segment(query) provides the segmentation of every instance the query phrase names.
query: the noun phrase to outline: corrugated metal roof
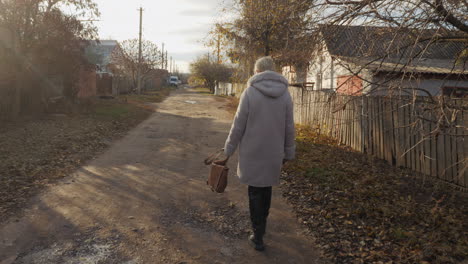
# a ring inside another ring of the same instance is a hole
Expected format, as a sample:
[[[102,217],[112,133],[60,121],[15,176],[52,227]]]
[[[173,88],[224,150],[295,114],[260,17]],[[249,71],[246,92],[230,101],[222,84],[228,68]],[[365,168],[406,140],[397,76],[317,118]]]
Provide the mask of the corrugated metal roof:
[[[339,57],[357,63],[364,63],[364,65],[375,70],[396,71],[403,71],[401,70],[423,72],[468,74],[463,66],[455,64],[455,62],[461,52],[467,48],[467,43],[452,41],[437,42],[425,41],[420,41],[421,38],[430,38],[435,36],[436,32],[432,30],[428,30],[420,31],[412,29],[401,29],[386,27],[354,26],[332,26],[328,25],[320,28],[323,37],[328,50],[332,56]]]
[[[405,72],[424,73],[447,74],[468,74],[467,70],[459,66],[453,64],[455,63],[444,60],[429,59],[422,60],[417,63],[409,62],[405,63],[401,62],[377,61],[366,59],[350,58],[344,57],[340,57],[343,61],[350,62],[357,65],[361,65],[368,69],[373,71],[390,72]]]

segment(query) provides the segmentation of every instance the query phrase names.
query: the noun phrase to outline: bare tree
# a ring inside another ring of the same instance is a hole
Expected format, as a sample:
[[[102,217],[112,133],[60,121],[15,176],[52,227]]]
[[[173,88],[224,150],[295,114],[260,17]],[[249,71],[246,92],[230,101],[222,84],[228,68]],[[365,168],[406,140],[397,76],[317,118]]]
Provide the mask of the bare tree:
[[[467,14],[468,2],[465,0],[366,0],[357,1],[336,0],[311,0],[311,9],[318,18],[325,19],[327,23],[334,23],[345,24],[356,23],[360,24],[371,23],[376,26],[381,25],[400,27],[409,27],[421,29],[425,29],[429,28],[433,29],[454,30],[468,34]]]
[[[117,71],[131,78],[133,82],[133,87],[136,88],[138,80],[138,67],[140,67],[141,74],[141,78],[145,79],[149,77],[152,70],[156,69],[158,65],[160,65],[162,60],[161,53],[157,45],[151,41],[145,40],[142,43],[142,56],[141,65],[139,62],[139,54],[138,50],[139,46],[139,39],[130,39],[122,42],[120,46],[121,48],[121,52],[114,53],[112,60]]]

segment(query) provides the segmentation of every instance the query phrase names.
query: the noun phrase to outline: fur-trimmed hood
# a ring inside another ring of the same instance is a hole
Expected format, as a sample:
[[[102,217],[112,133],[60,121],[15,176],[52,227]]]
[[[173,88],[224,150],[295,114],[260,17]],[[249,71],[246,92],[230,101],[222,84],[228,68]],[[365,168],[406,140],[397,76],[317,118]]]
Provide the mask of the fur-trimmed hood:
[[[260,73],[256,74],[250,78],[247,84],[255,88],[260,91],[264,95],[275,98],[282,96],[287,90],[288,86],[288,82],[285,77],[278,73],[273,71],[265,71]]]

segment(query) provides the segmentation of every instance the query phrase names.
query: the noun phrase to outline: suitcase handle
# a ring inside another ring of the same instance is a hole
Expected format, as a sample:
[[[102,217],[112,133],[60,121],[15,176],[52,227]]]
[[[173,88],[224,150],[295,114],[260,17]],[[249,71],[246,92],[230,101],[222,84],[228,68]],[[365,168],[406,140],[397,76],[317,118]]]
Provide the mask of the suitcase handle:
[[[206,165],[210,165],[224,152],[224,148],[217,151],[204,160],[204,164]],[[225,165],[229,159],[229,157],[226,158],[226,159],[222,161],[223,162],[217,165]]]

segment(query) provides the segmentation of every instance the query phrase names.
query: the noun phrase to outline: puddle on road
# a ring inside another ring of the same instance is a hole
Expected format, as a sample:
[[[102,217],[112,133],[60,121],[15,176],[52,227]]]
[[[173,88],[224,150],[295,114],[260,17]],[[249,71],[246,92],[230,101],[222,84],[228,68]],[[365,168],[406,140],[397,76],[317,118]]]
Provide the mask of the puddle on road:
[[[197,104],[197,101],[186,100],[185,103],[193,104]]]

